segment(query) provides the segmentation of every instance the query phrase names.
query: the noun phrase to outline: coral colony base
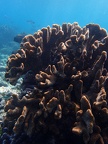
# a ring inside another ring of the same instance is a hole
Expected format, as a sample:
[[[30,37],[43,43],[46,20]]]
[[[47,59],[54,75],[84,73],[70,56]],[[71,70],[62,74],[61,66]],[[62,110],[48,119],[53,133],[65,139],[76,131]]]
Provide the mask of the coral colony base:
[[[7,81],[14,85],[16,84],[19,77],[23,76],[23,80],[21,94],[13,94],[7,101],[4,109],[6,113],[2,126],[2,130],[1,143],[6,144],[76,144],[108,144],[108,74],[108,61],[107,57],[108,47],[108,36],[106,30],[102,28],[96,24],[89,24],[82,28],[76,22],[72,24],[68,23],[61,26],[55,24],[51,27],[47,27],[37,31],[34,35],[28,35],[23,38],[20,48],[15,54],[13,54],[8,58],[5,76]]]

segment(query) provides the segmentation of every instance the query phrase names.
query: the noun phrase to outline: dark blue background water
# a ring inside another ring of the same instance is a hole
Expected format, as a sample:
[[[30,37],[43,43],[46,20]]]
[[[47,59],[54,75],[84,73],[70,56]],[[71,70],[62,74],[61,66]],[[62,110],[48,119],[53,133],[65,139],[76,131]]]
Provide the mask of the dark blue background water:
[[[0,28],[2,25],[3,29],[4,27],[8,29],[8,27],[13,34],[25,32],[26,33],[33,33],[39,29],[48,25],[50,25],[50,26],[54,23],[61,24],[65,22],[69,22],[72,23],[76,21],[78,22],[80,26],[84,26],[89,23],[96,23],[100,24],[101,27],[103,27],[108,30],[108,0],[0,0]]]

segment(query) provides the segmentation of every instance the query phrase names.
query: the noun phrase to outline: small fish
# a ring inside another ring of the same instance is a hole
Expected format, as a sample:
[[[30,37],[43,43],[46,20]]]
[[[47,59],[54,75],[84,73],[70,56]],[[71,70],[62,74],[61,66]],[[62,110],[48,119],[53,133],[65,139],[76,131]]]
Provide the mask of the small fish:
[[[27,20],[26,22],[31,24],[35,24],[35,22],[31,20]]]

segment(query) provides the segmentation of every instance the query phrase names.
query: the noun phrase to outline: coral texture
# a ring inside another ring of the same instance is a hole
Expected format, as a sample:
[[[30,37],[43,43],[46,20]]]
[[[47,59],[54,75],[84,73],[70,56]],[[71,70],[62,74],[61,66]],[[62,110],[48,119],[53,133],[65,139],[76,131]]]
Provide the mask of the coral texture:
[[[51,27],[42,28],[33,35],[28,35],[23,38],[20,48],[16,53],[11,55],[8,59],[5,77],[12,84],[16,84],[18,78],[23,74],[23,82],[22,87],[23,91],[21,95],[14,95],[7,101],[5,106],[6,116],[3,123],[3,128],[7,132],[4,132],[6,136],[2,135],[2,141],[8,141],[12,142],[16,144],[18,143],[27,144],[33,143],[44,144],[42,143],[51,144],[72,144],[70,143],[79,144],[106,144],[108,140],[108,103],[107,105],[108,97],[108,72],[107,74],[108,66],[108,61],[107,57],[108,47],[108,39],[107,32],[98,25],[96,24],[89,24],[82,28],[76,23],[71,24],[70,23],[60,26],[55,24]],[[12,141],[8,138],[11,137]]]

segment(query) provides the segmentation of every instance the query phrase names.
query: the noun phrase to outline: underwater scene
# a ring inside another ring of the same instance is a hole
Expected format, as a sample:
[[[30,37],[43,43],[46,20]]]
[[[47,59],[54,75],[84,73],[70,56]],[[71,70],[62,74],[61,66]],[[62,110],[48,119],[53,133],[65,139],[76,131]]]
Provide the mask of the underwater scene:
[[[108,0],[25,0],[0,0],[0,144],[108,144],[108,59],[107,55],[108,51]]]

